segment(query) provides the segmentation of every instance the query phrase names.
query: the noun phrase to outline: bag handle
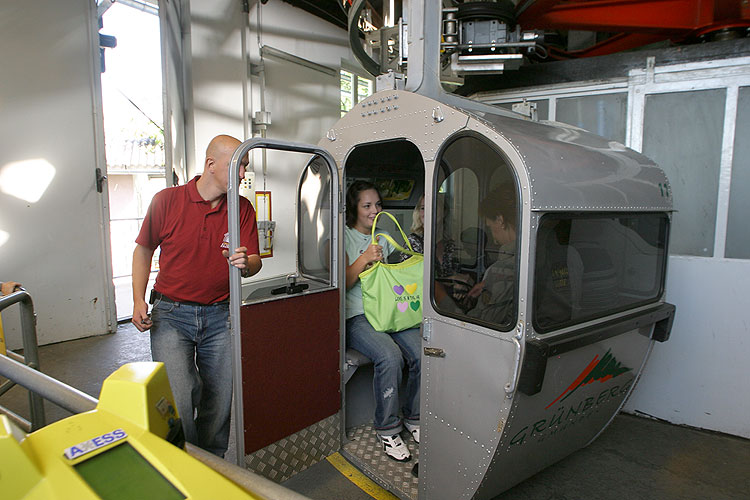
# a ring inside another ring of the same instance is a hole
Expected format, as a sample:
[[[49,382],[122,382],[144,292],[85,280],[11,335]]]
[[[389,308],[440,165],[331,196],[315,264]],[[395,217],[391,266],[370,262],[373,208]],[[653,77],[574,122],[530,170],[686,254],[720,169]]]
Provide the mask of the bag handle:
[[[408,238],[403,231],[396,218],[391,213],[384,211],[382,211],[377,214],[373,223],[371,234],[371,244],[376,244],[376,236],[382,236],[394,246],[399,251],[412,255],[422,255],[415,252],[414,251]],[[408,250],[395,242],[389,235],[382,233],[375,233],[378,218],[383,214],[388,215],[395,224],[403,238],[407,246],[409,247]]]

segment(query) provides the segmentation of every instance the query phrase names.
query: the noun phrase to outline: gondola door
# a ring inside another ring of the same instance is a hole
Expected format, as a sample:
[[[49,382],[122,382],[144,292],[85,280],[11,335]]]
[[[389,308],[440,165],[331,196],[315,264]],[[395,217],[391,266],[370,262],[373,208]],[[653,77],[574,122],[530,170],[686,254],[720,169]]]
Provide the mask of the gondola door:
[[[295,271],[282,275],[241,285],[238,271],[230,276],[232,293],[231,315],[235,346],[235,418],[239,463],[279,483],[339,449],[341,438],[341,346],[340,323],[341,298],[338,288],[338,176],[334,160],[326,151],[314,146],[256,139],[244,142],[233,157],[232,170],[244,153],[255,147],[303,153],[305,159],[314,154],[301,171],[297,188],[296,213],[296,246]],[[239,224],[231,217],[233,208],[230,203],[230,246],[234,248],[232,224]],[[236,201],[231,184],[238,176],[231,170],[229,196]]]
[[[503,151],[483,135],[465,132],[446,142],[438,156],[430,192],[431,219],[426,254],[426,290],[430,281],[431,299],[426,307],[423,329],[422,390],[419,499],[449,499],[472,498],[490,465],[511,406],[522,355],[525,303],[517,300],[524,292],[521,269],[525,266],[529,240],[522,237],[526,222],[522,220],[523,170],[514,167],[513,150]]]

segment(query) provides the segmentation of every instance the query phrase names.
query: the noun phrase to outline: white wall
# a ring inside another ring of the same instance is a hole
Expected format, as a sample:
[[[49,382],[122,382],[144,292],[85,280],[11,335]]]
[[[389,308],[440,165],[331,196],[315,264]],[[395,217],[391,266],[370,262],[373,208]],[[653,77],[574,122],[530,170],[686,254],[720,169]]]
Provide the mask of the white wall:
[[[750,348],[748,313],[748,298],[750,294],[750,280],[736,277],[749,275],[750,263],[742,260],[693,258],[675,256],[669,258],[667,285],[667,301],[677,306],[671,338],[666,343],[656,343],[641,379],[624,409],[629,412],[639,412],[675,423],[713,430],[750,438],[750,424],[745,416],[750,412],[750,386],[748,382],[748,355]]]
[[[41,0],[33,2],[0,2],[0,280],[19,280],[32,295],[38,319],[37,324],[39,343],[44,344],[104,333],[117,326],[109,304],[113,293],[108,268],[109,255],[102,236],[108,220],[101,208],[107,197],[106,185],[103,194],[96,192],[95,167],[104,165],[95,7],[91,0]],[[7,342],[12,349],[21,346],[17,306],[13,306],[3,314]],[[23,198],[22,191],[29,188],[39,196],[38,200]],[[21,176],[19,188],[12,179],[17,173]]]
[[[195,144],[196,172],[191,172],[189,178],[202,172],[205,156],[205,150],[211,138],[219,134],[229,134],[243,141],[243,111],[242,90],[243,64],[241,56],[242,47],[240,43],[242,22],[241,2],[233,0],[210,0],[190,3],[191,57],[186,63],[191,69],[192,75],[193,107],[192,111],[195,128]]]
[[[255,71],[261,66],[260,45],[265,45],[328,68],[328,73],[272,57],[264,57],[265,79],[265,110],[271,113],[272,123],[267,132],[269,138],[316,144],[339,118],[339,71],[342,59],[352,59],[348,43],[346,31],[282,2],[252,3],[248,18],[247,51]],[[198,1],[191,4],[192,85],[193,92],[197,174],[202,170],[206,146],[213,136],[223,132],[244,140],[243,109],[252,117],[261,107],[261,80],[257,73],[250,76],[247,91],[247,102],[243,102],[243,73],[247,67],[242,58],[242,39],[243,15],[240,2],[229,0]],[[294,272],[296,250],[294,210],[296,183],[304,161],[300,155],[269,153],[265,189],[272,192],[272,217],[277,223],[273,257],[264,259],[262,270],[253,280]],[[259,154],[254,162],[257,189],[261,191],[264,179]]]
[[[20,280],[34,297],[41,345],[115,330],[108,237],[107,191],[96,193],[94,168],[104,166],[95,7],[90,0],[43,0],[34,3],[4,2],[0,5],[0,175],[8,172],[15,162],[43,159],[52,173],[46,175],[39,167],[25,167],[26,185],[39,187],[50,181],[39,201],[28,202],[0,190],[0,280]],[[243,110],[250,116],[260,108],[260,80],[254,75],[248,83],[247,103],[243,103],[243,74],[248,66],[242,59],[241,31],[244,21],[240,2],[233,0],[191,2],[190,42],[192,53],[190,61],[193,108],[186,111],[194,124],[196,169],[190,176],[202,171],[205,147],[212,136],[224,132],[244,140]],[[339,78],[289,63],[268,60],[266,106],[274,119],[267,136],[294,141],[316,143],[339,117]],[[345,31],[283,2],[252,3],[248,21],[247,50],[255,66],[259,63],[258,12],[260,8],[261,43],[338,71],[342,59],[352,60]],[[273,192],[273,218],[279,223],[274,257],[265,260],[261,277],[291,272],[294,266],[294,190],[300,165],[270,157],[266,188]],[[21,346],[16,306],[3,315],[8,344],[12,349]]]

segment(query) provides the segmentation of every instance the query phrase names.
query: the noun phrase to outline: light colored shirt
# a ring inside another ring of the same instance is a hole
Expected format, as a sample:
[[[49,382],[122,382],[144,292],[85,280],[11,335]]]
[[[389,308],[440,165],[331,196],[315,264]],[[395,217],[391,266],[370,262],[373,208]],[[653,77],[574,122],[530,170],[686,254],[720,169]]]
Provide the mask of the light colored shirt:
[[[364,234],[355,229],[348,227],[345,228],[345,249],[349,265],[353,264],[371,243],[371,234]],[[361,286],[361,281],[358,279],[356,283],[346,292],[346,319],[359,315],[364,314]],[[383,247],[383,254],[386,258],[394,249],[386,239],[381,237],[377,243]],[[382,233],[390,235],[387,231],[377,229],[377,233]]]
[[[517,243],[513,241],[500,247],[498,259],[485,271],[483,278],[484,288],[478,299],[476,306],[466,314],[471,317],[477,318],[500,325],[507,324],[511,319],[515,304],[516,262],[515,252]]]

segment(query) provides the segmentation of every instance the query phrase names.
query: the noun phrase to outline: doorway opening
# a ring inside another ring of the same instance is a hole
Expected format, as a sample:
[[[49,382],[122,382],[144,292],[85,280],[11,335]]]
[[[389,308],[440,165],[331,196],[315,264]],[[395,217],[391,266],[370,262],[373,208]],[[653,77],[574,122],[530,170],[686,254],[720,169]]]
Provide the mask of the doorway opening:
[[[116,47],[106,50],[101,74],[106,157],[109,194],[110,231],[115,302],[118,322],[132,317],[132,258],[136,238],[153,195],[166,187],[163,121],[161,42],[158,9],[155,5],[138,2],[115,2],[101,16],[101,33],[116,37]],[[154,255],[146,297],[153,284],[158,268],[158,248]]]

